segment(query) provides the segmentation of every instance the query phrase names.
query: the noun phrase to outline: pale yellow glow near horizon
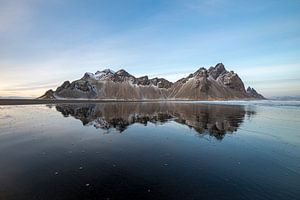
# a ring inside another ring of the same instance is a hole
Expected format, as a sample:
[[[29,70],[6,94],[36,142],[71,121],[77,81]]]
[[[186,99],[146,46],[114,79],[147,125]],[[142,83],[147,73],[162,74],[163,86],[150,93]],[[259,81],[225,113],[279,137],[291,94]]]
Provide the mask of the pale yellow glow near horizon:
[[[34,97],[32,98],[41,96],[50,88],[45,88],[43,89],[36,89],[30,90],[14,91],[1,91],[1,88],[0,91],[0,97],[8,97],[12,96],[25,97]]]
[[[0,97],[30,97],[35,98],[43,95],[47,90],[56,88],[59,84],[58,83],[52,84],[44,84],[40,83],[32,84],[24,82],[12,82],[14,83],[8,82],[7,84],[7,82],[0,81]],[[10,84],[8,83],[13,84],[12,85],[8,85]]]

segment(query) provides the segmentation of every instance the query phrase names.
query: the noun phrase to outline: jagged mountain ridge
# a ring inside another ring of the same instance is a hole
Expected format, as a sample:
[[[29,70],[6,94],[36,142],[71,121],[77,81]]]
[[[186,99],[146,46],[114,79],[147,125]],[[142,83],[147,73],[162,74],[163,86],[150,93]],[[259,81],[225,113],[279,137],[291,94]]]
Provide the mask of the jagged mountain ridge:
[[[128,100],[151,99],[170,99],[203,100],[216,100],[239,99],[263,99],[264,97],[256,92],[256,90],[252,88],[245,90],[244,84],[237,74],[232,71],[227,71],[221,62],[214,67],[210,67],[209,69],[201,68],[188,76],[173,83],[163,78],[155,78],[149,79],[148,76],[136,77],[132,75],[123,69],[116,72],[109,69],[98,71],[94,74],[88,72],[80,79],[72,82],[66,81],[54,91],[49,89],[40,99],[55,99],[72,98],[76,99],[80,98],[85,99],[117,99]]]

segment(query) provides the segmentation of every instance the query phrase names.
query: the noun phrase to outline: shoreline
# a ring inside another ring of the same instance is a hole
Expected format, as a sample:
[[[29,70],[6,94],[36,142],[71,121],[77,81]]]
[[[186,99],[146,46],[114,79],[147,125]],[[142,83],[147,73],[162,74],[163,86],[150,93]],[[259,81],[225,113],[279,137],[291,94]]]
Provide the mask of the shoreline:
[[[192,102],[192,101],[205,103],[210,102],[238,101],[249,101],[258,100],[256,99],[241,99],[221,100],[198,100],[178,99],[150,99],[132,100],[112,99],[51,99],[4,99],[0,99],[0,105],[22,105],[43,104],[53,104],[74,103],[103,103],[134,102],[140,102],[138,103],[147,102]]]

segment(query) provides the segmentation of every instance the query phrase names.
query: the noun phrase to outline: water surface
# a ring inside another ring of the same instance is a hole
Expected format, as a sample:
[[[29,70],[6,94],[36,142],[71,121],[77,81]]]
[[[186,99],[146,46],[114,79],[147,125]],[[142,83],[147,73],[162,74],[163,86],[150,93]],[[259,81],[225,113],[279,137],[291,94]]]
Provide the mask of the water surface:
[[[229,105],[207,104],[197,102],[147,103],[129,103],[73,104],[8,106],[0,106],[0,199],[299,199],[300,193],[300,108],[297,104],[284,104],[234,103],[239,105]]]

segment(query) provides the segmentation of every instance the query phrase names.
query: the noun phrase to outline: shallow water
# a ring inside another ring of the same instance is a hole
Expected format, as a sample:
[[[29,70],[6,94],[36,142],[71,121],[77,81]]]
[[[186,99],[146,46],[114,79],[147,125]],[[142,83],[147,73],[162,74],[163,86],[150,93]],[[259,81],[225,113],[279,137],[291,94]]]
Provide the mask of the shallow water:
[[[114,103],[7,106],[0,106],[0,199],[299,199],[300,193],[300,109],[297,103],[288,104],[256,103],[234,103],[239,105],[222,105],[191,102],[173,102],[171,103]]]

